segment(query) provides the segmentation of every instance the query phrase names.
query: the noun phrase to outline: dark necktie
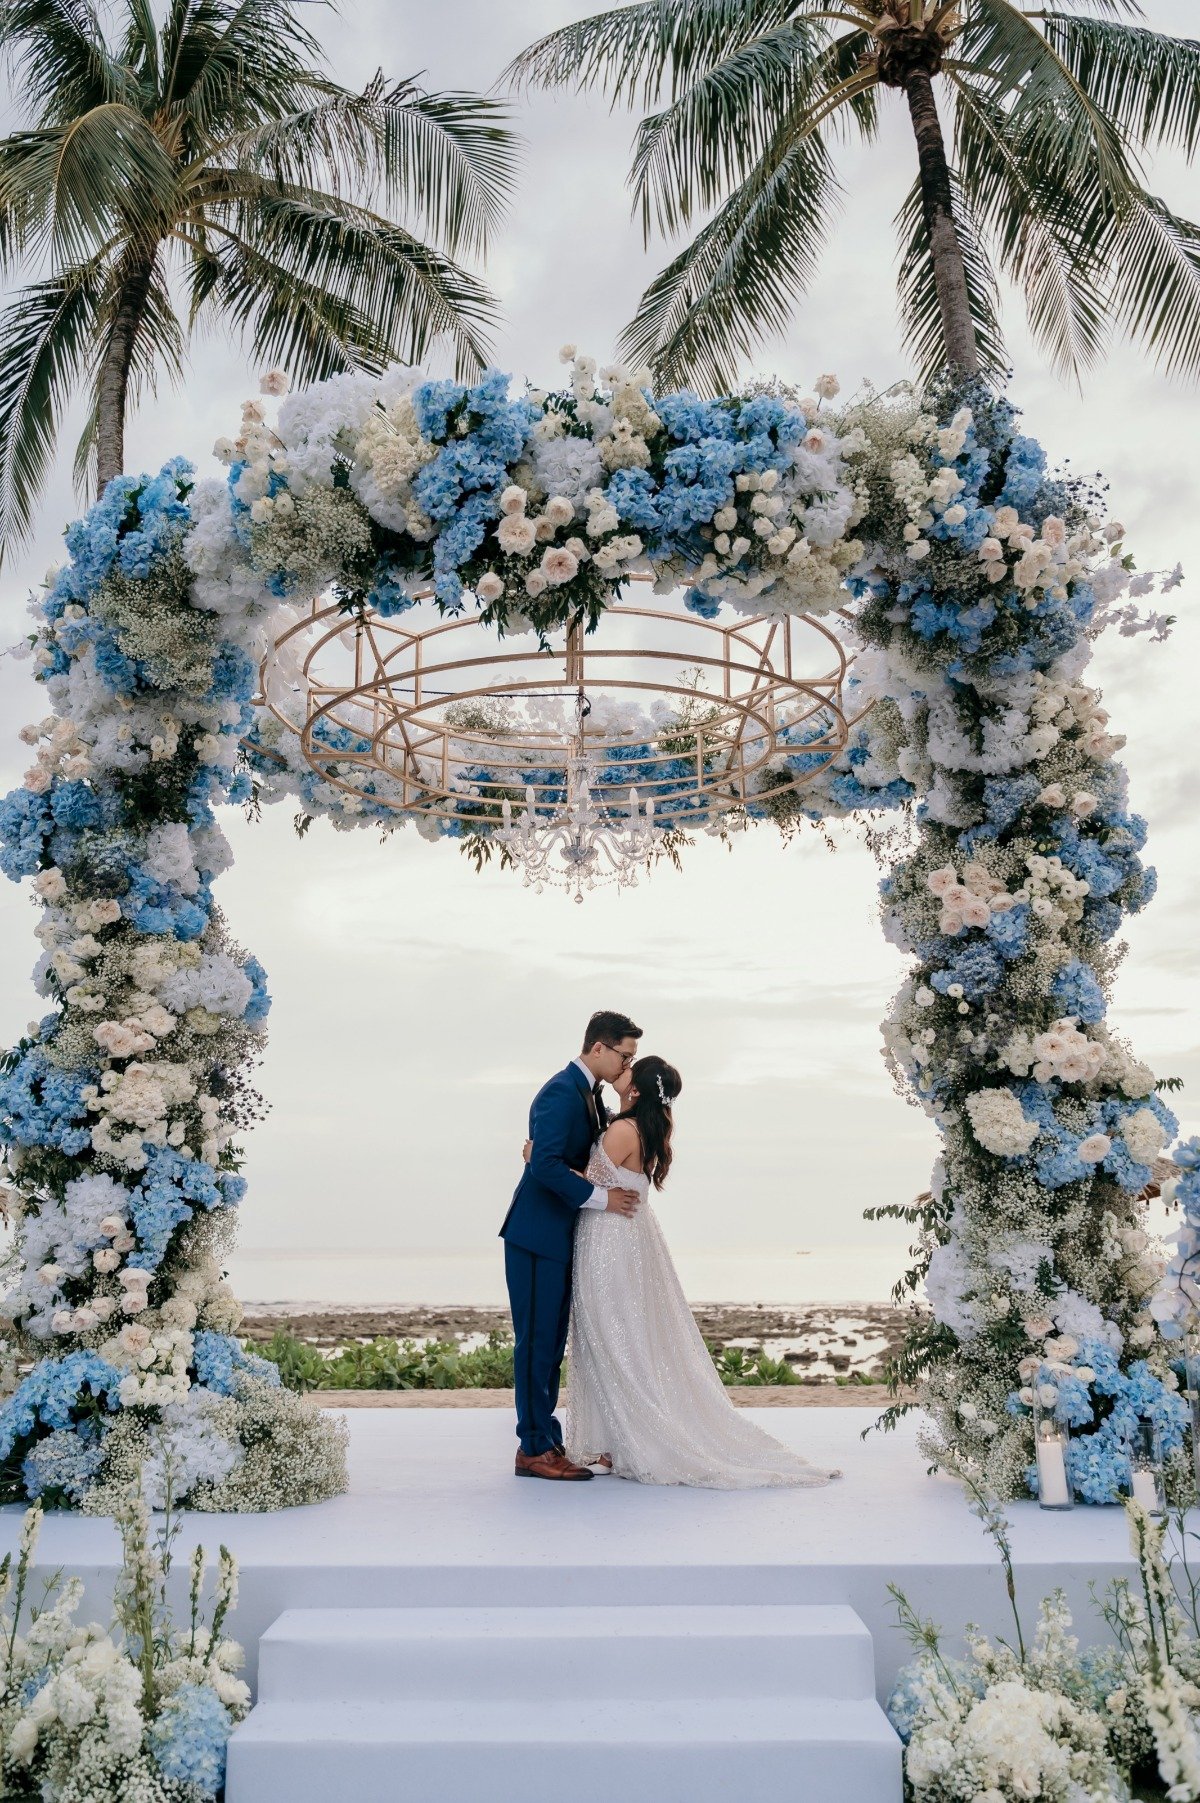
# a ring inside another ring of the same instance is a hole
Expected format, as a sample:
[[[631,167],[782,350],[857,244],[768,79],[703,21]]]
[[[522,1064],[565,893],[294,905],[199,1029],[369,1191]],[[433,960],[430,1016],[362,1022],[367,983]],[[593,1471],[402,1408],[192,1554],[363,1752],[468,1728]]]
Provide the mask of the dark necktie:
[[[602,1096],[602,1083],[600,1079],[596,1079],[593,1088],[592,1093],[598,1127],[602,1131],[607,1127],[607,1115]]]

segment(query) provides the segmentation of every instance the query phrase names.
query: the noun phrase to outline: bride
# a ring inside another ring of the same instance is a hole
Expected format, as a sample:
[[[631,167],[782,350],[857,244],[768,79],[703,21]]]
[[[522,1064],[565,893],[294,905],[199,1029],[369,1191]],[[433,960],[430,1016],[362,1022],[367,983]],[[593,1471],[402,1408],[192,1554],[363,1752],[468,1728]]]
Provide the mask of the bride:
[[[822,1485],[841,1472],[815,1467],[747,1419],[731,1403],[689,1309],[659,1223],[647,1199],[651,1188],[661,1189],[672,1162],[672,1103],[683,1087],[677,1070],[658,1056],[644,1056],[615,1082],[624,1109],[594,1146],[585,1176],[598,1185],[635,1188],[643,1198],[633,1217],[591,1209],[580,1210],[574,1248],[566,1439],[572,1461],[644,1483],[729,1489]]]

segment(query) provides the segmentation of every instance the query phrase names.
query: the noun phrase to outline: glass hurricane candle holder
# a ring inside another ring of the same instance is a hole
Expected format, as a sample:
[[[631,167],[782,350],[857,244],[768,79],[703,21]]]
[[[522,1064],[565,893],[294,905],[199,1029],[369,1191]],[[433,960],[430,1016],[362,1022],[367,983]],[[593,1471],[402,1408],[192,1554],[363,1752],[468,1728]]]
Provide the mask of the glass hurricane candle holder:
[[[1137,1423],[1128,1447],[1131,1497],[1154,1516],[1165,1516],[1166,1504],[1161,1437],[1159,1430],[1153,1422],[1144,1420]]]
[[[1183,1353],[1183,1394],[1189,1405],[1191,1422],[1191,1443],[1194,1474],[1198,1490],[1200,1490],[1200,1331],[1193,1327],[1185,1336]]]
[[[1065,1510],[1073,1508],[1073,1497],[1067,1466],[1067,1449],[1069,1442],[1069,1428],[1038,1402],[1036,1393],[1033,1413],[1039,1506],[1044,1509]]]

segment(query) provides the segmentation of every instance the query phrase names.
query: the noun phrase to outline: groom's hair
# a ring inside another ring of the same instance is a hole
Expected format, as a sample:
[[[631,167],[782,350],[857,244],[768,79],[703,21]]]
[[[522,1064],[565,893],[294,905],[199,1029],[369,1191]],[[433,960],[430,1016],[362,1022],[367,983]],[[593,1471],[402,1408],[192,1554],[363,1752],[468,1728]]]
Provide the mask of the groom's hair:
[[[598,1042],[611,1047],[627,1037],[640,1040],[643,1031],[630,1018],[618,1012],[605,1010],[594,1013],[589,1019],[585,1033],[582,1050],[585,1054]]]

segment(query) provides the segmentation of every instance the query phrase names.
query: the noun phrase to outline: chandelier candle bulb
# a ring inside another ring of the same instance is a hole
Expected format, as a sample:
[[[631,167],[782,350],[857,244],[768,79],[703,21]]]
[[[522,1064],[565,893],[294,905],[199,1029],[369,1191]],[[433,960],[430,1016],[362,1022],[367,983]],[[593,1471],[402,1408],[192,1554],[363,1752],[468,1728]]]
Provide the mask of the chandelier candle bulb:
[[[1193,1470],[1200,1489],[1200,1335],[1193,1329],[1185,1338],[1184,1375],[1184,1398],[1189,1407],[1191,1420],[1191,1437]]]

